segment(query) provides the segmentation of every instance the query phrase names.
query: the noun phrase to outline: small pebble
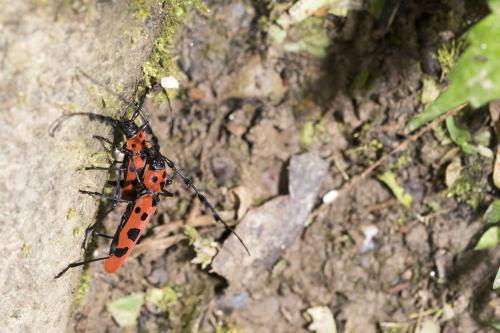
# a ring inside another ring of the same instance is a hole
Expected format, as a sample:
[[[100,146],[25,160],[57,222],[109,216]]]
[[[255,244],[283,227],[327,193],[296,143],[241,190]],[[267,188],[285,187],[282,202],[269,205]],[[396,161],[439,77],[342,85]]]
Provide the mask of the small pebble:
[[[171,76],[169,76],[161,78],[161,86],[165,89],[178,89],[179,87],[179,83],[177,79],[175,77]]]

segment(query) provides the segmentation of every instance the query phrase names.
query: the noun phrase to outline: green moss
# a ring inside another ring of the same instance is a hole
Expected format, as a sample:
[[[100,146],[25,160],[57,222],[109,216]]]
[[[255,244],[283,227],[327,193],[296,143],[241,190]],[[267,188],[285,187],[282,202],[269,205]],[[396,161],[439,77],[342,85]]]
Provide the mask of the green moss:
[[[74,306],[77,307],[83,304],[84,299],[87,294],[90,287],[90,272],[88,267],[85,267],[80,280],[80,284],[76,292],[74,300]]]
[[[376,139],[374,139],[361,146],[357,147],[352,150],[355,153],[359,153],[359,154],[363,153],[367,154],[376,153],[384,148],[384,147],[383,143]]]
[[[313,144],[314,140],[314,126],[313,122],[309,121],[304,124],[300,130],[299,135],[299,141],[300,145],[304,148],[306,148]]]
[[[441,210],[442,208],[441,202],[438,200],[434,198],[425,198],[423,204],[427,207],[433,212],[437,212]]]
[[[405,151],[402,155],[397,158],[389,167],[391,169],[395,170],[399,170],[405,167],[412,159],[411,153],[409,151]]]
[[[326,30],[325,30],[322,18],[314,17],[309,17],[295,26],[290,28],[287,38],[283,45],[285,50],[291,52],[306,52],[316,57],[321,58],[326,56],[328,47],[330,46],[330,39]]]
[[[149,5],[147,1],[145,0],[132,0],[128,5],[129,8],[133,11],[134,11],[136,18],[141,19],[146,18],[151,16],[151,10]]]
[[[146,294],[145,301],[154,305],[161,311],[165,312],[172,308],[178,301],[177,295],[175,289],[168,285],[162,288],[152,288],[148,289]]]
[[[23,245],[21,249],[21,254],[22,252],[23,256],[28,257],[31,253],[31,247],[25,242],[23,242]]]
[[[473,208],[477,208],[480,202],[481,196],[480,192],[475,188],[474,184],[471,183],[464,178],[460,178],[455,182],[453,187],[448,194],[449,197],[454,197],[458,199],[463,202],[467,203],[469,205]]]
[[[437,54],[437,58],[441,66],[442,74],[442,78],[446,77],[451,70],[454,66],[459,56],[465,48],[465,42],[462,40],[452,40],[451,42],[445,43],[438,49]]]
[[[234,325],[233,324],[222,321],[218,321],[215,323],[213,323],[213,326],[215,330],[215,333],[240,333],[244,332]]]
[[[73,228],[73,237],[76,238],[80,236],[83,232],[83,231],[82,227],[78,226],[77,226]]]
[[[192,9],[194,9],[204,14],[208,14],[208,9],[204,3],[199,0],[172,0],[168,1],[166,14],[161,25],[159,33],[155,43],[155,47],[150,57],[143,65],[143,79],[141,83],[142,88],[138,90],[138,94],[144,91],[144,87],[150,87],[155,83],[159,82],[161,78],[171,75],[177,78],[179,72],[174,58],[170,50],[174,47],[177,36],[185,20]],[[155,97],[155,101],[166,102],[167,97],[163,91],[162,93]]]
[[[462,169],[463,171],[458,179],[454,183],[446,195],[449,197],[453,197],[462,202],[464,202],[474,209],[477,208],[482,200],[485,186],[483,178],[482,180],[481,164],[477,160],[468,165],[470,166]]]
[[[98,167],[109,167],[110,163],[110,160],[113,160],[114,158],[112,151],[108,150],[103,150],[105,151],[98,151],[93,153],[89,156],[87,160],[88,165],[90,165]]]
[[[67,220],[68,220],[72,219],[75,215],[76,213],[76,209],[72,207],[68,209],[67,214]]]

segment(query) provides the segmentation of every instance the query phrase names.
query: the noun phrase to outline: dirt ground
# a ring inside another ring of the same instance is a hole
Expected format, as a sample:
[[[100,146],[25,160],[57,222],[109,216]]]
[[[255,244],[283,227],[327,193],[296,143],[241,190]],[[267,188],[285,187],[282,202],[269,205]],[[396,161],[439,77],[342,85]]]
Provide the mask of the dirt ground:
[[[152,95],[145,103],[163,152],[195,180],[229,223],[241,222],[236,231],[247,240],[253,259],[247,259],[240,245],[215,223],[178,179],[171,188],[177,196],[162,200],[158,214],[133,255],[117,274],[106,274],[99,263],[86,269],[84,294],[74,305],[69,331],[84,332],[308,332],[307,308],[324,305],[332,311],[339,332],[413,332],[425,323],[439,326],[437,332],[493,332],[487,324],[500,316],[499,297],[490,289],[500,258],[498,251],[474,251],[469,248],[483,224],[481,216],[495,192],[487,177],[491,172],[491,161],[472,155],[461,156],[471,181],[481,189],[477,206],[467,200],[470,196],[451,195],[445,184],[445,168],[460,153],[453,144],[442,144],[437,132],[430,132],[330,204],[322,203],[321,196],[333,189],[338,189],[405,138],[403,130],[408,121],[425,107],[421,104],[422,82],[428,76],[439,79],[442,69],[433,54],[451,36],[456,36],[488,12],[484,4],[476,1],[430,1],[409,2],[387,1],[399,5],[393,20],[376,20],[365,10],[352,10],[344,17],[318,14],[330,42],[325,57],[287,51],[270,37],[268,21],[274,19],[275,9],[264,1],[206,1],[211,14],[194,13],[187,21],[172,52],[177,55],[181,75],[179,96],[172,100],[173,115],[166,104],[156,104]],[[176,292],[176,301],[163,310],[149,304],[142,306],[136,327],[121,329],[106,308],[110,301],[134,293],[167,286]],[[181,229],[184,224],[195,226],[202,237],[212,237],[223,244],[213,269],[190,263],[196,253]],[[392,169],[398,181],[413,198],[413,207],[405,209],[376,175]],[[295,207],[294,197],[314,193],[294,216],[279,214]],[[111,233],[121,213],[117,210],[103,220],[103,229]],[[258,215],[263,227],[257,231],[244,226]],[[107,251],[107,242],[99,240],[93,255]],[[294,164],[293,158],[302,156],[315,163]],[[286,215],[291,223],[275,224]]]

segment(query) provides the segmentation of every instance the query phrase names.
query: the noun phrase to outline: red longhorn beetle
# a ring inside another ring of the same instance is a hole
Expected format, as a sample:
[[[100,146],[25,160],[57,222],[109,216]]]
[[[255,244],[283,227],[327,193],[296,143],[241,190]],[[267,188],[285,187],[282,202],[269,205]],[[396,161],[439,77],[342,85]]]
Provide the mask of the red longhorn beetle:
[[[125,119],[125,111],[119,119],[103,115],[83,112],[64,115],[56,120],[51,126],[49,133],[50,136],[54,136],[54,134],[65,120],[73,116],[87,116],[91,119],[95,119],[107,122],[120,131],[125,135],[126,141],[122,147],[117,147],[109,140],[103,137],[95,135],[93,137],[110,145],[124,154],[124,157],[119,168],[114,168],[111,166],[107,168],[99,167],[87,167],[86,170],[106,170],[110,171],[114,170],[118,171],[118,182],[121,182],[120,186],[116,186],[112,198],[113,204],[110,210],[103,215],[106,215],[114,209],[119,202],[118,198],[125,199],[129,199],[134,187],[140,180],[140,176],[146,164],[146,156],[145,152],[150,143],[147,132],[151,131],[149,125],[146,121],[140,128],[135,122],[136,118],[141,114],[141,107],[138,107],[130,120]],[[94,231],[96,224],[92,224],[86,230],[82,247],[84,250],[89,233]],[[81,193],[95,195],[100,193],[80,190]],[[151,133],[152,142],[156,142],[156,137]],[[123,172],[123,181],[120,180]],[[117,164],[115,160],[112,165]]]
[[[119,170],[118,181],[121,177],[121,172],[125,170],[123,182],[121,186],[121,195],[115,192],[111,197],[97,192],[79,191],[88,194],[101,196],[114,202],[112,209],[120,202],[128,202],[126,211],[113,237],[96,233],[96,235],[112,239],[109,256],[85,261],[72,263],[56,276],[56,279],[66,272],[69,268],[100,260],[105,260],[104,266],[107,272],[115,272],[129,255],[147,224],[155,213],[160,195],[172,196],[170,192],[163,189],[172,183],[171,179],[167,178],[166,165],[183,179],[185,184],[194,191],[199,199],[211,212],[215,220],[221,223],[234,234],[244,247],[249,255],[249,250],[238,235],[228,226],[189,178],[176,168],[174,163],[160,153],[157,139],[146,121],[140,128],[135,121],[139,114],[145,119],[140,110],[146,96],[145,92],[130,121],[125,120],[125,111],[119,119],[92,113],[75,113],[61,117],[53,124],[50,132],[51,137],[65,118],[76,115],[84,115],[110,123],[115,128],[120,130],[126,137],[126,141],[123,147],[115,147],[111,141],[100,136],[93,136],[98,140],[108,143],[123,153],[125,157],[119,169],[91,167],[85,169]],[[88,232],[94,230],[95,224],[86,230],[83,246],[85,246]],[[101,85],[84,72],[79,69],[82,74],[95,83]],[[144,212],[138,218],[136,214],[140,211]],[[150,134],[152,140],[146,140]],[[115,189],[120,189],[119,185]]]
[[[177,169],[172,161],[164,156],[159,151],[159,146],[155,145],[147,150],[147,166],[144,175],[142,187],[136,200],[128,203],[126,211],[122,218],[121,222],[113,237],[100,234],[97,235],[112,239],[109,255],[105,257],[96,258],[90,260],[71,263],[54,278],[58,278],[64,274],[68,269],[89,263],[104,260],[104,267],[106,271],[111,273],[116,271],[130,254],[147,225],[156,211],[156,208],[159,201],[159,195],[173,195],[169,192],[164,191],[164,187],[171,184],[167,178],[165,164],[182,178],[187,186],[194,190],[197,196],[206,207],[211,210],[213,216],[216,221],[221,223],[234,234],[241,243],[250,256],[250,252],[242,240],[220,217],[213,207],[193,184],[191,179],[184,175],[181,171]],[[109,198],[102,194],[98,193],[91,193],[93,194]]]
[[[159,147],[156,143],[156,137],[151,133],[152,137],[155,144],[150,147],[144,143],[142,153],[140,156],[143,162],[144,151],[146,156],[144,175],[142,178],[138,175],[137,170],[134,170],[138,183],[141,188],[140,193],[135,201],[130,201],[107,196],[98,192],[80,191],[83,193],[100,196],[104,197],[115,202],[129,202],[126,211],[113,237],[101,234],[95,235],[112,238],[109,256],[74,263],[70,264],[55,277],[58,278],[70,268],[105,259],[104,266],[107,272],[115,272],[129,255],[146,226],[156,211],[156,207],[159,201],[159,195],[171,196],[173,194],[163,189],[172,183],[171,179],[167,179],[166,166],[183,179],[185,184],[194,191],[199,199],[212,213],[213,217],[216,221],[221,223],[235,235],[250,256],[250,252],[240,237],[235,233],[233,229],[226,224],[212,206],[200,192],[189,177],[185,176],[181,171],[177,169],[172,161],[160,153]],[[122,149],[125,155],[131,158],[132,163],[135,156],[131,149],[126,150]],[[84,243],[85,244],[88,232],[86,232]],[[135,214],[143,212],[140,217]],[[128,170],[128,173],[132,173],[132,170]]]

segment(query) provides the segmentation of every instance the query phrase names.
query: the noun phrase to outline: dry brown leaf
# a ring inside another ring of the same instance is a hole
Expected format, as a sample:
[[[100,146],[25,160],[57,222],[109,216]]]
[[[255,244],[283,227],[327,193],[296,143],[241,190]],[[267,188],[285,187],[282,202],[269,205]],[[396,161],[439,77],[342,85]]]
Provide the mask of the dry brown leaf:
[[[495,161],[493,173],[493,181],[495,186],[499,189],[500,189],[500,145],[498,146],[497,147]]]
[[[455,182],[460,176],[461,171],[462,167],[460,157],[456,156],[453,160],[446,168],[445,175],[445,181],[447,188],[451,188]]]
[[[239,186],[232,189],[231,190],[231,191],[237,198],[239,202],[239,205],[237,213],[237,220],[241,220],[251,206],[252,200],[252,195],[246,186]]]

